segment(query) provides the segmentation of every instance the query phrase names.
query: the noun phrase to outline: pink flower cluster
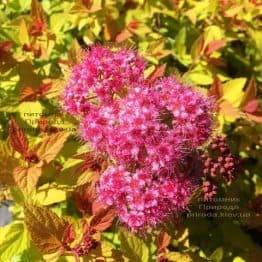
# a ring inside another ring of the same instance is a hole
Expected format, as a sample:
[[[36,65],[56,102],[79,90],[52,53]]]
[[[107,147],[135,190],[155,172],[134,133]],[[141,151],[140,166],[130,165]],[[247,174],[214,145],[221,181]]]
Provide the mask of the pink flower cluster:
[[[106,153],[113,163],[101,176],[97,190],[101,201],[116,207],[120,220],[132,229],[137,230],[156,225],[175,212],[183,210],[186,206],[194,188],[194,180],[185,172],[181,172],[179,168],[189,154],[203,144],[210,136],[212,129],[212,104],[209,99],[194,90],[188,85],[183,84],[173,77],[167,77],[149,84],[143,77],[145,63],[134,51],[123,49],[114,50],[99,46],[93,46],[85,55],[82,62],[73,68],[71,77],[65,89],[63,97],[64,107],[67,112],[80,117],[80,131],[82,138],[90,143],[93,149],[101,153]]]
[[[117,209],[120,220],[133,229],[140,229],[149,226],[153,226],[163,221],[171,214],[185,208],[192,191],[193,185],[190,180],[179,174],[169,176],[157,175],[152,176],[152,173],[139,169],[136,172],[132,173],[128,171],[122,166],[118,166],[114,167],[111,167],[103,173],[100,182],[100,187],[98,187],[98,193],[101,199],[108,205],[115,205]]]

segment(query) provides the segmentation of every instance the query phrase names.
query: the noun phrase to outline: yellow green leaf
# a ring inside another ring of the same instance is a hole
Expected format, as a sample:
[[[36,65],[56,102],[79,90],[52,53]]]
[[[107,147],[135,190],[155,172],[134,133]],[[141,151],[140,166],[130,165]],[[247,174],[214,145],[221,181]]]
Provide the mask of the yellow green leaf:
[[[0,228],[0,261],[11,261],[11,258],[16,255],[22,252],[28,248],[30,243],[28,234],[23,223],[14,223],[2,228]]]
[[[51,205],[57,203],[62,202],[66,200],[66,193],[64,190],[57,188],[48,188],[51,186],[48,184],[46,184],[41,187],[39,187],[36,193],[32,198],[33,201],[36,201],[36,203],[42,203],[40,204],[46,206]]]
[[[28,31],[25,20],[23,18],[20,23],[19,30],[19,40],[22,46],[24,44],[29,44],[30,42]]]
[[[224,252],[222,247],[217,248],[212,254],[211,253],[210,259],[215,262],[219,262],[222,261]]]
[[[60,132],[53,134],[44,138],[42,142],[41,142],[39,146],[37,146],[36,151],[38,157],[47,164],[51,162],[57,155],[63,147],[69,135],[68,133],[64,132]]]
[[[19,105],[18,110],[23,121],[24,119],[25,123],[31,127],[36,128],[38,125],[38,121],[43,112],[43,108],[40,102],[36,101],[37,102],[24,102]]]
[[[121,242],[121,250],[125,256],[126,257],[131,261],[142,262],[148,262],[149,260],[149,250],[147,246],[143,240],[137,236],[128,231],[124,229],[121,229],[119,233],[119,238]]]
[[[233,261],[234,262],[246,262],[246,260],[238,256],[234,258]]]
[[[13,157],[11,152],[11,148],[8,145],[8,144],[2,141],[0,143],[0,160],[1,158],[0,165],[0,184],[13,185],[14,183],[12,174],[15,167],[19,164],[19,160]]]
[[[193,262],[193,261],[189,255],[178,252],[170,252],[165,255],[165,259],[166,258],[169,260],[167,261],[179,262],[177,261],[182,262]]]
[[[247,79],[245,78],[238,78],[231,80],[223,84],[223,95],[222,99],[226,100],[232,104],[232,106],[237,107],[239,107],[242,100],[244,94],[243,89],[246,83]]]

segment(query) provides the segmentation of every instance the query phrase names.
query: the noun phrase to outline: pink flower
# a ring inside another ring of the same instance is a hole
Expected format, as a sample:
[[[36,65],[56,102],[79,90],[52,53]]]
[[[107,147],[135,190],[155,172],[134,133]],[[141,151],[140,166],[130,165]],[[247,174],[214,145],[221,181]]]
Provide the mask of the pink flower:
[[[137,55],[137,53],[131,50],[121,48],[116,50],[110,49],[111,48],[95,45],[90,47],[90,50],[86,51],[80,64],[74,66],[72,70],[70,78],[63,93],[63,108],[69,113],[73,115],[81,115],[86,114],[89,110],[91,105],[99,103],[100,104],[109,103],[113,100],[114,96],[128,88],[132,87],[136,83],[143,82],[143,71],[145,67],[145,63],[143,59]]]

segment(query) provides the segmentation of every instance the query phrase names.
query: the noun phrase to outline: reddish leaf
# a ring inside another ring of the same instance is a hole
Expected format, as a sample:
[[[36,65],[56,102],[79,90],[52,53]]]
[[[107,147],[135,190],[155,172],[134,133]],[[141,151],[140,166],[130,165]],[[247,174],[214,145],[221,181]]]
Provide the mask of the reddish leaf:
[[[131,30],[135,30],[138,29],[140,22],[136,20],[134,20],[130,22],[127,26],[127,28]]]
[[[243,111],[249,113],[254,113],[258,110],[259,106],[259,101],[256,99],[250,101],[244,106]]]
[[[219,49],[220,49],[226,45],[226,41],[221,39],[222,40],[215,40],[210,42],[206,47],[204,53],[208,56],[215,51]]]
[[[36,101],[37,97],[37,94],[35,90],[31,87],[25,87],[21,89],[19,100],[20,102],[29,101]]]
[[[157,243],[158,253],[160,253],[164,252],[166,248],[167,248],[170,243],[171,238],[167,232],[163,231],[162,231],[158,237],[157,239]]]
[[[28,52],[32,52],[34,48],[32,44],[30,44],[24,43],[22,47],[23,51]]]
[[[149,75],[147,79],[151,82],[155,81],[157,78],[162,77],[165,73],[166,68],[166,64],[162,64],[164,65],[161,65],[155,68],[155,70]]]
[[[92,5],[92,2],[94,1],[90,0],[81,0],[82,4],[88,9],[90,9]]]
[[[72,224],[69,224],[66,228],[64,232],[63,233],[62,242],[66,245],[68,245],[74,241],[76,236],[74,229]]]
[[[225,68],[226,67],[226,63],[224,61],[221,57],[217,58],[211,57],[207,57],[207,59],[206,59],[208,64],[211,65],[215,66],[216,67],[221,67]]]
[[[44,30],[45,26],[44,22],[40,20],[34,20],[29,29],[29,34],[32,36],[36,36],[34,37],[40,36],[42,35]]]
[[[115,210],[110,207],[106,207],[108,208],[100,209],[100,210],[92,219],[90,225],[92,228],[98,231],[103,231],[110,227],[114,219],[115,215]]]
[[[208,95],[213,97],[217,100],[219,100],[223,95],[223,91],[222,84],[218,77],[216,76],[215,75],[213,83],[209,90],[208,91]]]
[[[10,41],[1,41],[0,44],[0,56],[1,58],[1,54],[6,53],[8,53],[12,47],[13,43]]]
[[[87,214],[91,215],[92,213],[92,205],[95,200],[96,196],[95,194],[95,190],[94,186],[86,185],[84,185],[80,187],[73,193],[73,197],[75,201],[77,209],[79,210],[82,215],[86,215]]]
[[[39,96],[44,96],[52,87],[52,83],[50,82],[48,83],[41,83],[38,89],[38,92]]]
[[[105,208],[106,208],[106,206],[98,200],[96,199],[97,200],[93,201],[92,206],[92,214],[94,215],[98,215],[101,211],[102,210]]]
[[[44,133],[53,134],[51,133],[56,133],[58,132],[58,128],[55,127],[50,125],[49,120],[45,117],[41,117],[38,121],[38,127],[40,131],[40,132]]]
[[[19,126],[15,119],[12,116],[11,119],[9,121],[9,132],[10,144],[13,148],[15,150],[24,156],[28,153],[29,149],[29,144],[27,139],[23,131]]]
[[[43,34],[43,30],[44,32],[46,26],[44,18],[44,12],[42,7],[39,1],[37,0],[32,0],[31,5],[31,16],[33,21],[31,25],[29,30],[29,34],[33,36],[40,36]]]

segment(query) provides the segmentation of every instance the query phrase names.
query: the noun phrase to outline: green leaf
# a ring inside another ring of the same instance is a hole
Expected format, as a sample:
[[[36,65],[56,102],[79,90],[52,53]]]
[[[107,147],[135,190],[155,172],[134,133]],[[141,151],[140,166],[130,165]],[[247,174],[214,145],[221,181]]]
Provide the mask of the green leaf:
[[[10,261],[10,260],[13,256],[18,254],[22,252],[28,248],[30,243],[29,238],[28,232],[27,232],[23,223],[14,223],[5,227],[4,229],[0,228],[0,233],[1,237],[0,242],[0,260],[3,261]]]
[[[223,258],[223,254],[224,252],[222,247],[217,248],[212,254],[211,253],[210,259],[215,262],[219,262],[222,261]]]
[[[119,232],[119,238],[121,242],[121,250],[124,254],[126,257],[130,259],[130,261],[139,262],[148,262],[149,260],[149,250],[147,246],[144,241],[140,238],[129,232],[123,229]]]

